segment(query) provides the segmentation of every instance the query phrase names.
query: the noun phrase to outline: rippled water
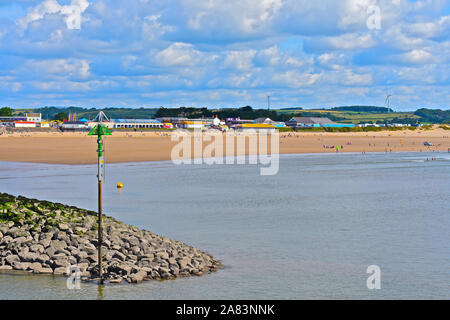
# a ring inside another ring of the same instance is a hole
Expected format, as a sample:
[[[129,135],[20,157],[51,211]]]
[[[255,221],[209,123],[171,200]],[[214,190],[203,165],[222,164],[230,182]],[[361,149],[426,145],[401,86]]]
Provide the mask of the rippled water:
[[[106,286],[101,293],[93,284],[82,284],[81,290],[67,290],[64,277],[0,274],[0,299],[240,299],[319,299],[450,298],[450,221],[449,216],[450,154],[399,153],[395,154],[337,154],[281,156],[280,170],[277,176],[260,176],[257,166],[175,166],[168,162],[116,164],[107,166],[107,178],[104,190],[105,213],[120,220],[193,245],[212,254],[223,262],[225,268],[211,275],[160,282],[152,281],[137,285]],[[96,166],[76,166],[0,163],[0,191],[70,204],[96,210]],[[381,268],[381,290],[369,291],[366,286],[366,267],[376,264]],[[119,192],[114,186],[121,180],[125,187]],[[437,161],[423,161],[432,155]]]

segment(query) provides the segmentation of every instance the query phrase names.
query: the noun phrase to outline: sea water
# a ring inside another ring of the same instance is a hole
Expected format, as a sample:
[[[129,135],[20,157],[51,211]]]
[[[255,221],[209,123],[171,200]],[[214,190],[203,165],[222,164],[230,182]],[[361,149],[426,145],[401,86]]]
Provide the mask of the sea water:
[[[122,221],[189,244],[208,252],[223,262],[223,268],[217,272],[203,276],[166,281],[151,281],[136,285],[106,285],[100,293],[96,284],[82,283],[80,290],[68,290],[64,277],[0,274],[0,299],[323,299],[450,299],[450,153],[381,153],[377,154],[329,154],[281,155],[278,175],[262,177],[257,165],[175,165],[170,162],[108,164],[104,189],[104,213]],[[0,191],[97,210],[96,165],[56,165],[0,162]],[[367,268],[373,264],[381,269],[380,289],[369,290],[367,286]],[[119,180],[125,185],[121,191],[115,187]],[[436,156],[435,162],[425,160]]]

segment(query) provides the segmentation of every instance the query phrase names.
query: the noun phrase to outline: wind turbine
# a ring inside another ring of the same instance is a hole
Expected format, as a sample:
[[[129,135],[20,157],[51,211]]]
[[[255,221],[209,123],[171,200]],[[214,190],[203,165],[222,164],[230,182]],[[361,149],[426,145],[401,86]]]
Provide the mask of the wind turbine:
[[[388,110],[388,114],[389,113],[391,109],[390,106],[390,99],[393,95],[388,93],[385,101],[385,105],[387,105]]]

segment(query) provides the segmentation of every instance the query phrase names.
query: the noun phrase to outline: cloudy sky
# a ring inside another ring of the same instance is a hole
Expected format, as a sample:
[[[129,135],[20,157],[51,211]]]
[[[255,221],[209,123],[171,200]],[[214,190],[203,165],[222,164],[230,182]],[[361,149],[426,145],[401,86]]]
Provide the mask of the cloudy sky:
[[[411,110],[421,107],[438,107],[448,109],[450,104],[450,0],[163,0],[0,0],[0,104],[14,107],[52,105],[62,106],[73,105],[89,107],[120,106],[146,107],[171,106],[246,106],[265,107],[270,94],[272,107],[324,107],[359,104],[384,105],[387,92],[393,94],[392,103],[397,110]]]

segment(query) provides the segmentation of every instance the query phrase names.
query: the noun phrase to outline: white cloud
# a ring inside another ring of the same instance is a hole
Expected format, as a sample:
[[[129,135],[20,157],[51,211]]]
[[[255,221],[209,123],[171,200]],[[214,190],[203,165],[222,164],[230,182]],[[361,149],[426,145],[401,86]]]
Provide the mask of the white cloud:
[[[365,26],[368,17],[367,10],[370,6],[377,5],[377,0],[341,0],[340,13],[340,15],[337,26],[341,29],[346,30],[352,27],[361,27]]]
[[[199,60],[201,56],[201,52],[195,49],[193,45],[185,43],[177,42],[170,45],[170,46],[165,49],[159,52],[155,57],[157,62],[161,65],[170,67],[175,66],[194,66]]]
[[[149,40],[154,40],[159,38],[166,33],[169,32],[176,30],[177,29],[173,26],[166,25],[162,24],[159,20],[161,16],[160,14],[156,15],[153,15],[144,17],[144,21],[142,25],[143,33],[145,38]]]
[[[229,52],[226,56],[224,62],[224,66],[228,68],[233,68],[237,70],[243,71],[247,71],[251,69],[252,69],[253,65],[252,61],[256,54],[256,50],[247,50],[245,51],[237,51]]]
[[[227,29],[227,28],[248,34],[256,33],[267,29],[270,24],[274,19],[281,8],[283,4],[282,0],[223,0],[209,1],[183,0],[182,2],[186,12],[189,12],[188,27],[193,30]]]
[[[425,49],[417,49],[408,52],[400,56],[400,61],[411,64],[421,64],[436,63],[437,59],[429,52]]]
[[[407,26],[408,31],[412,34],[419,37],[428,38],[434,38],[442,36],[447,32],[448,33],[450,29],[450,16],[442,16],[439,20],[435,21],[423,22],[415,23]]]
[[[338,53],[333,52],[329,53],[326,53],[322,54],[317,57],[317,62],[322,66],[328,68],[335,69],[341,69],[347,63],[347,59],[345,55],[341,53]]]
[[[402,29],[402,25],[399,24],[398,26],[395,26],[387,30],[384,34],[383,40],[388,46],[399,49],[404,51],[423,47],[425,43],[424,39],[410,36],[406,35]]]
[[[25,29],[27,28],[30,23],[43,19],[47,15],[55,14],[59,14],[65,17],[65,21],[68,29],[80,29],[81,25],[81,16],[89,6],[89,2],[86,0],[71,0],[70,5],[60,5],[57,0],[45,0],[41,4],[31,9],[26,16],[17,20],[18,25]]]
[[[258,59],[263,62],[264,62],[265,65],[273,67],[278,66],[281,62],[283,57],[278,46],[273,46],[268,48],[267,48],[260,51],[258,55]],[[296,63],[292,60],[291,59],[291,64],[295,64]]]
[[[371,85],[373,81],[372,75],[368,74],[357,74],[350,70],[346,70],[343,77],[342,78],[342,82],[346,85],[351,85],[360,86]]]
[[[299,88],[305,86],[310,86],[316,83],[320,78],[322,74],[307,73],[299,72],[301,71],[292,70],[283,73],[275,74],[273,77],[273,82],[278,84],[292,88]]]
[[[32,71],[40,77],[42,78],[46,75],[52,77],[64,78],[77,79],[84,80],[90,77],[90,66],[89,62],[85,60],[67,59],[55,59],[51,60],[30,60],[25,63],[23,70],[24,73]]]
[[[371,34],[370,33],[362,34],[358,34],[353,33],[349,34],[345,34],[340,36],[334,37],[328,37],[323,40],[324,47],[329,47],[333,49],[344,50],[367,49],[373,47],[376,43]]]

